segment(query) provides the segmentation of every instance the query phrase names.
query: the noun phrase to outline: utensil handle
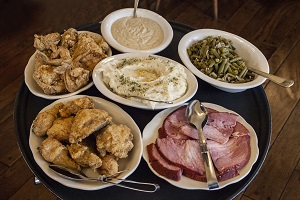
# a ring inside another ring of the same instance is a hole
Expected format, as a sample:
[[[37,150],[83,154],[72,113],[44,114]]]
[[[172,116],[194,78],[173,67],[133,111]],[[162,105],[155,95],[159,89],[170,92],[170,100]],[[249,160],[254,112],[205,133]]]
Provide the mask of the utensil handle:
[[[215,171],[211,156],[209,151],[207,147],[207,144],[204,138],[204,135],[202,129],[198,128],[199,136],[199,140],[201,152],[203,159],[206,175],[208,187],[210,189],[218,188],[219,187],[218,182]]]
[[[270,80],[281,86],[286,87],[291,87],[294,83],[294,81],[293,80],[289,80],[278,76],[263,72],[259,70],[258,70],[248,67],[249,70],[259,75],[269,79]]]

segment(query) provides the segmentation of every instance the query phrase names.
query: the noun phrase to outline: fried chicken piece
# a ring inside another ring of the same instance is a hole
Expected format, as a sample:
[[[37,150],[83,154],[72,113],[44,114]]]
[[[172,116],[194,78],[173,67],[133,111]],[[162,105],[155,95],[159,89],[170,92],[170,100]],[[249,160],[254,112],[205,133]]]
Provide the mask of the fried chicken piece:
[[[66,48],[69,49],[73,48],[77,42],[78,40],[78,32],[77,30],[73,28],[70,28],[68,29],[62,34],[61,39],[61,45]]]
[[[68,145],[67,146],[67,147],[72,158],[73,159],[82,167],[90,167],[95,170],[96,169],[102,166],[102,161],[93,150],[92,148],[85,143],[80,142],[82,143],[80,143],[75,143]]]
[[[103,130],[99,131],[99,132],[96,137],[96,143],[97,149],[102,157],[104,155],[108,152],[118,158],[126,158],[128,155],[128,153],[133,147],[134,146],[132,142],[133,138],[133,134],[132,134],[130,129],[125,125],[121,124],[120,125],[112,124],[108,124]]]
[[[59,111],[60,116],[63,117],[68,117],[72,115],[75,115],[79,110],[84,109],[90,109],[94,108],[94,104],[92,99],[88,97],[85,96],[85,97],[78,98],[71,101],[68,101]]]
[[[117,173],[119,170],[119,166],[116,158],[112,155],[107,155],[102,158],[102,166],[98,169],[98,173],[101,175],[109,176],[113,175],[117,175]]]
[[[83,109],[78,112],[77,113],[74,119],[72,126],[70,135],[69,140],[70,143],[76,143],[87,137],[94,132],[102,128],[108,124],[112,121],[112,117],[106,111],[99,109]]]
[[[33,74],[33,78],[42,89],[43,90],[45,94],[60,94],[66,92],[66,89],[64,81],[62,75],[59,74],[54,71],[56,66],[46,65],[35,66],[35,70]]]
[[[89,83],[90,77],[90,73],[89,71],[84,69],[85,68],[74,68],[72,69],[71,67],[65,71],[64,76],[64,80],[66,88],[69,92],[74,92],[81,88]]]
[[[32,124],[32,132],[38,136],[43,137],[41,136],[45,136],[48,130],[53,124],[53,123],[58,116],[58,113],[59,109],[63,107],[63,103],[57,103],[51,108],[45,111],[38,113]]]
[[[70,63],[72,62],[72,58],[68,49],[61,46],[58,46],[56,51],[51,53],[49,56],[44,53],[45,52],[37,51],[37,53],[42,59],[44,63],[44,64],[58,66],[62,65],[62,63]]]
[[[73,60],[73,67],[76,68],[80,67],[85,69],[89,71],[92,73],[95,66],[98,62],[107,57],[104,50],[102,49],[88,33],[80,33],[78,36],[78,40],[77,44],[74,49]]]
[[[45,160],[54,164],[63,166],[68,168],[73,169],[80,171],[80,167],[69,155],[67,147],[65,146],[57,140],[49,137],[44,140],[39,148],[39,151],[42,156]]]
[[[57,46],[61,39],[61,35],[58,33],[49,33],[51,34],[43,35],[45,36],[41,35],[34,34],[34,46],[37,50],[41,51],[45,51],[50,50],[53,52],[55,52],[57,50]]]
[[[68,142],[69,141],[69,137],[71,130],[71,128],[74,118],[73,116],[69,116],[71,117],[63,118],[58,118],[54,120],[52,126],[48,129],[46,134],[50,137],[57,139],[59,141],[64,141]]]

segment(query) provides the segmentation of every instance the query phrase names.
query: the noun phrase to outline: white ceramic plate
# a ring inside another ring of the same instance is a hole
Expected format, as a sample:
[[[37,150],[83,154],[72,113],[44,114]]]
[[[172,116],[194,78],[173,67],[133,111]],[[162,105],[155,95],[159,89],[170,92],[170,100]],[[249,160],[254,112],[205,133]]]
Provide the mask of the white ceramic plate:
[[[219,30],[211,29],[200,29],[187,33],[180,41],[178,47],[178,52],[181,59],[185,66],[191,70],[191,72],[201,79],[207,82],[213,86],[224,91],[234,93],[243,91],[247,89],[253,88],[262,84],[266,79],[260,76],[256,77],[256,79],[250,82],[244,83],[235,84],[223,82],[215,79],[208,76],[203,73],[192,64],[187,53],[187,49],[195,42],[203,39],[208,36],[212,36],[214,37],[221,36],[232,41],[238,55],[242,57],[245,61],[247,66],[269,73],[269,66],[267,61],[265,57],[259,49],[252,44],[246,40],[238,36],[231,33]]]
[[[32,93],[37,96],[40,97],[47,99],[57,99],[69,97],[80,93],[90,88],[93,84],[93,82],[92,81],[85,86],[76,91],[71,93],[67,93],[58,95],[51,95],[45,94],[41,88],[36,82],[33,78],[33,75],[35,63],[35,57],[36,51],[30,58],[25,68],[24,73],[25,78],[25,82],[28,88],[31,92]],[[96,36],[97,37],[103,37],[100,35],[92,32],[86,31],[77,31],[80,33],[87,32]],[[110,50],[109,48],[108,56],[111,56],[112,54],[111,48]]]
[[[154,48],[146,50],[139,50],[128,48],[120,44],[116,41],[112,35],[111,31],[111,27],[114,22],[119,19],[124,17],[133,16],[133,8],[124,8],[126,9],[121,9],[113,12],[106,16],[102,22],[101,23],[101,33],[106,41],[114,48],[120,51],[121,52],[136,52],[153,53],[157,53],[161,51],[167,47],[170,43],[172,41],[173,35],[173,30],[170,24],[161,16],[156,13],[149,10],[138,8],[137,11],[137,16],[147,18],[153,20],[159,24],[163,31],[164,35],[164,39],[162,43],[158,46]]]
[[[133,141],[134,147],[130,152],[128,157],[118,161],[120,170],[129,169],[122,173],[117,177],[122,178],[126,178],[135,171],[139,164],[141,159],[142,153],[142,142],[141,133],[137,125],[131,117],[122,109],[116,105],[101,98],[95,97],[90,97],[92,98],[96,108],[100,108],[107,111],[113,118],[113,122],[120,124],[124,124],[128,126],[131,130],[134,137]],[[106,188],[112,185],[99,182],[79,181],[75,181],[63,178],[52,171],[49,167],[49,163],[43,159],[37,149],[41,144],[44,138],[39,137],[34,134],[30,128],[29,145],[31,150],[35,161],[45,173],[47,175],[54,180],[68,187],[84,190],[96,190]],[[56,103],[61,102],[65,103],[71,100],[78,98],[83,97],[83,95],[76,95],[74,96],[58,100],[54,102],[48,106],[42,109],[41,112],[52,107]],[[84,172],[97,177],[97,174],[91,169]]]
[[[164,119],[174,110],[179,107],[164,110],[157,114],[146,126],[143,131],[143,159],[147,162],[149,167],[154,174],[163,179],[167,181],[171,184],[180,188],[187,189],[195,189],[208,190],[207,183],[203,182],[196,181],[183,176],[180,181],[174,181],[162,176],[155,171],[151,166],[149,162],[149,159],[146,147],[149,144],[154,143],[158,137],[158,129],[162,126]],[[225,181],[219,182],[219,188],[213,190],[217,190],[241,180],[249,173],[253,165],[256,161],[258,157],[259,152],[258,145],[258,140],[255,131],[240,115],[237,121],[238,121],[244,125],[250,132],[250,136],[251,154],[249,161],[243,168],[239,170],[240,173],[241,174],[233,178]],[[238,114],[235,112],[227,109],[218,105],[209,103],[203,103],[204,106],[214,109],[221,112],[228,112]]]
[[[123,53],[125,54],[120,54],[112,56],[101,61],[95,66],[93,73],[93,80],[96,87],[102,94],[111,99],[119,103],[130,106],[143,109],[147,109],[152,110],[152,108],[147,105],[143,103],[128,99],[122,97],[112,92],[106,85],[102,80],[102,73],[97,70],[101,68],[101,64],[106,64],[111,62],[112,63],[119,60],[127,58],[144,57],[148,56],[151,54],[143,53]],[[193,97],[198,88],[198,83],[196,78],[188,69],[183,66],[182,66],[185,70],[185,72],[187,76],[187,81],[188,87],[186,93],[180,98],[174,101],[173,100],[173,104],[158,103],[155,107],[154,109],[163,109],[173,107],[181,104],[184,103]],[[158,57],[162,59],[166,59],[170,61],[171,62],[176,62],[172,60],[161,56],[156,55],[152,55],[150,56]]]

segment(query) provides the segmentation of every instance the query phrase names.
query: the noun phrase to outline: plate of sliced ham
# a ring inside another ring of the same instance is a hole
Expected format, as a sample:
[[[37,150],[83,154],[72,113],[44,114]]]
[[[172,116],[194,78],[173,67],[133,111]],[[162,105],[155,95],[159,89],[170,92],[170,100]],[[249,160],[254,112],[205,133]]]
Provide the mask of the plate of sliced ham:
[[[206,181],[205,171],[198,141],[198,134],[196,129],[189,125],[185,118],[186,104],[161,111],[146,125],[143,131],[143,157],[154,174],[167,181],[171,184],[180,188],[195,190],[193,189],[209,190]],[[213,190],[217,190],[241,180],[250,172],[253,165],[257,160],[259,152],[257,135],[251,125],[246,122],[244,118],[235,112],[218,105],[210,103],[203,103],[208,112],[208,120],[203,129],[204,135],[212,158],[219,183],[219,187]]]

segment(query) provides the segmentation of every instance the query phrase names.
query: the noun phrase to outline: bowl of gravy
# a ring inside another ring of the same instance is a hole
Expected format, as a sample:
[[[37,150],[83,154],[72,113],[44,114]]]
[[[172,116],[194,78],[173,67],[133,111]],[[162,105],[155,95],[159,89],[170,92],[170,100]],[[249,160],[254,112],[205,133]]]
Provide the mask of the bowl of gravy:
[[[173,36],[173,31],[171,25],[163,17],[152,11],[144,9],[138,8],[137,11],[137,17],[133,17],[133,8],[126,8],[115,11],[111,13],[105,17],[101,24],[101,32],[103,37],[112,47],[121,52],[137,52],[150,53],[152,54],[157,53],[163,50],[171,43]]]

